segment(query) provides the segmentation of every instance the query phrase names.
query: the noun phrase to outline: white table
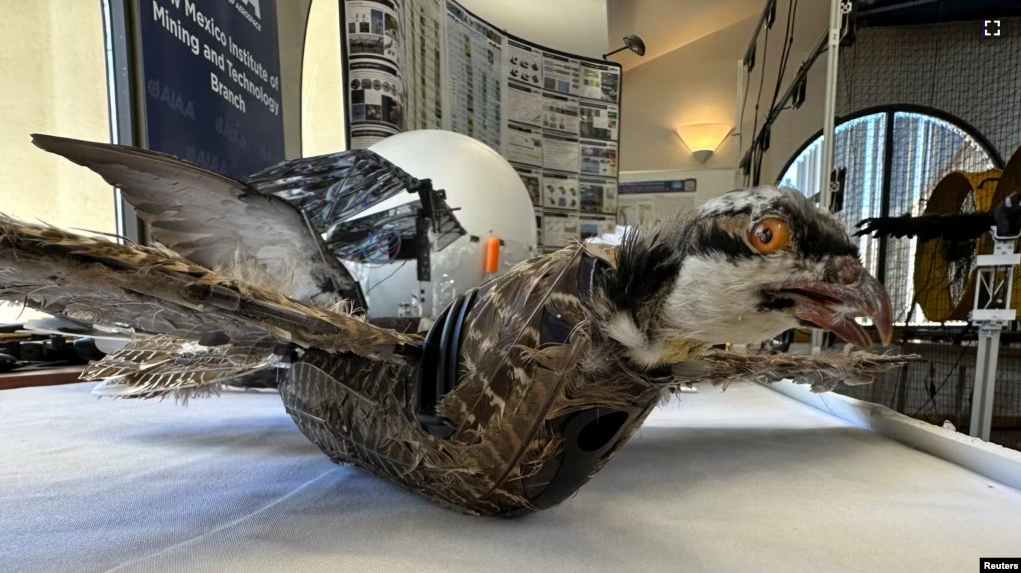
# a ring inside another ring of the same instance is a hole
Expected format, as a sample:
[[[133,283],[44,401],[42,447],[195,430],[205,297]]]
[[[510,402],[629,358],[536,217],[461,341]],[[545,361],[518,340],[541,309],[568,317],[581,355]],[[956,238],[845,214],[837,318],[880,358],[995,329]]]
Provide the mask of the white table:
[[[0,391],[0,572],[254,572],[285,571],[337,573],[550,571],[555,572],[900,572],[977,572],[979,556],[1021,556],[1021,493],[951,464],[867,432],[763,387],[738,385],[724,393],[707,388],[659,410],[618,457],[575,497],[555,510],[517,520],[466,517],[445,510],[357,470],[334,465],[297,431],[275,394],[232,394],[188,404],[100,400],[87,394],[92,384]]]

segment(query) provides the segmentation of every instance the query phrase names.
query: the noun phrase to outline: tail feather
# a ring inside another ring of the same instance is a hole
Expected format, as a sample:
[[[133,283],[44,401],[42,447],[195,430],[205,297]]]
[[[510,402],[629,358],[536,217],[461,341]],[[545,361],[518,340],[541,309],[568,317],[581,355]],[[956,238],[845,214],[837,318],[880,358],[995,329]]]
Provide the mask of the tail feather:
[[[281,357],[276,350],[280,347],[270,338],[243,344],[237,342],[214,346],[204,346],[191,340],[166,336],[137,338],[119,350],[86,368],[81,377],[84,380],[104,380],[92,390],[95,395],[119,398],[149,398],[170,396],[183,401],[193,397],[218,394],[221,388],[238,378],[263,369],[271,368]]]

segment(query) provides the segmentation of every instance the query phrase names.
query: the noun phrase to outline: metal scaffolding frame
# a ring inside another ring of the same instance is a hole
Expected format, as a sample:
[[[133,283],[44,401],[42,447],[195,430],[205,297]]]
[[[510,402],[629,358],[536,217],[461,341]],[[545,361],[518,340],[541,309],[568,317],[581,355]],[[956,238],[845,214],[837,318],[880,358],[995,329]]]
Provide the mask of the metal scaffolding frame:
[[[808,73],[818,57],[825,51],[827,58],[827,72],[824,90],[824,105],[821,173],[819,179],[821,189],[816,190],[820,206],[831,210],[832,197],[838,184],[832,176],[834,159],[834,138],[836,119],[836,101],[838,77],[839,47],[844,35],[844,20],[852,11],[852,0],[830,0],[830,17],[828,27],[800,67],[782,96],[769,111],[759,132],[754,134],[751,144],[738,165],[747,176],[751,172],[753,186],[759,184],[761,175],[754,159],[756,151],[765,151],[768,147],[771,127],[781,112],[789,103],[796,109],[804,100]],[[776,0],[767,0],[760,19],[743,59],[744,67],[749,71],[754,68],[758,36],[763,26],[770,27],[775,19]],[[821,353],[824,332],[815,328],[812,332],[812,354]],[[743,93],[739,93],[739,102],[743,100]],[[743,105],[740,120],[743,126]]]
[[[974,303],[969,319],[978,329],[979,333],[969,435],[989,442],[992,426],[992,417],[1000,336],[1003,327],[1016,319],[1016,310],[1010,309],[1014,271],[1021,262],[1021,254],[1016,253],[1016,244],[1021,235],[999,236],[994,226],[990,232],[994,242],[994,254],[978,256],[976,260],[976,285]]]
[[[835,191],[836,181],[832,176],[834,159],[834,140],[836,117],[836,103],[839,57],[839,47],[842,36],[842,16],[851,12],[851,0],[831,0],[827,48],[827,72],[825,88],[824,113],[823,121],[822,160],[820,176],[819,203],[822,208],[830,210],[832,196]],[[811,345],[813,354],[821,354],[824,332],[815,328],[812,332]]]

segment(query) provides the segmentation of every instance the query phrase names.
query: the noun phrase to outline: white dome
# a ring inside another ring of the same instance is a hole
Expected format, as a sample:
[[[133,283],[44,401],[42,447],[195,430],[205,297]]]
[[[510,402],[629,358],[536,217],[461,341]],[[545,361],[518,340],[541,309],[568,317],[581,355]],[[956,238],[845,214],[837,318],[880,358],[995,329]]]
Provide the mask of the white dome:
[[[446,190],[448,205],[462,208],[455,214],[469,234],[485,238],[491,232],[498,238],[535,247],[537,238],[534,211],[527,190],[516,171],[502,156],[485,144],[465,135],[443,130],[416,130],[395,135],[375,143],[369,149],[390,161],[416,178],[432,180],[434,188]],[[359,216],[379,211],[416,200],[416,195],[403,193],[359,214]]]
[[[537,248],[537,233],[534,210],[526,188],[519,175],[505,159],[488,146],[468,136],[441,130],[419,130],[390,136],[368,148],[416,178],[431,180],[435,189],[445,190],[448,205],[460,209],[454,214],[469,234],[481,238],[481,243],[464,236],[433,257],[433,284],[418,285],[414,260],[380,265],[360,265],[346,263],[361,281],[369,301],[369,316],[396,316],[400,303],[409,301],[421,286],[426,289],[421,309],[422,316],[432,317],[445,307],[453,292],[460,293],[481,283],[490,276],[484,273],[484,244],[490,234],[505,241],[497,274],[501,274],[514,265],[534,255]],[[402,193],[356,215],[357,218],[417,200],[417,194]]]

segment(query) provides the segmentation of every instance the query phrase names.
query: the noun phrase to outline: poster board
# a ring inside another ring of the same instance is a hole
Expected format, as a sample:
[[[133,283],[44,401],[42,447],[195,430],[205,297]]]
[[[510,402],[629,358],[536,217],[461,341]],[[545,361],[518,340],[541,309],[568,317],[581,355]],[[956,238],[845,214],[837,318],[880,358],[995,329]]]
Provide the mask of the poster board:
[[[365,148],[380,140],[405,130],[405,103],[404,68],[407,48],[399,0],[346,0],[342,13],[346,59],[343,77],[346,85],[350,144],[351,148]]]
[[[285,159],[276,3],[256,0],[238,0],[234,2],[199,2],[195,0],[136,0],[133,11],[137,36],[139,93],[141,146],[151,150],[167,153],[229,177],[243,179]]]
[[[349,147],[361,149],[398,132],[421,129],[443,129],[467,135],[492,147],[513,165],[527,188],[536,213],[541,251],[555,250],[591,231],[611,227],[617,215],[621,85],[622,70],[619,64],[561,52],[509,34],[468,11],[455,0],[345,0],[342,47],[348,96]]]

